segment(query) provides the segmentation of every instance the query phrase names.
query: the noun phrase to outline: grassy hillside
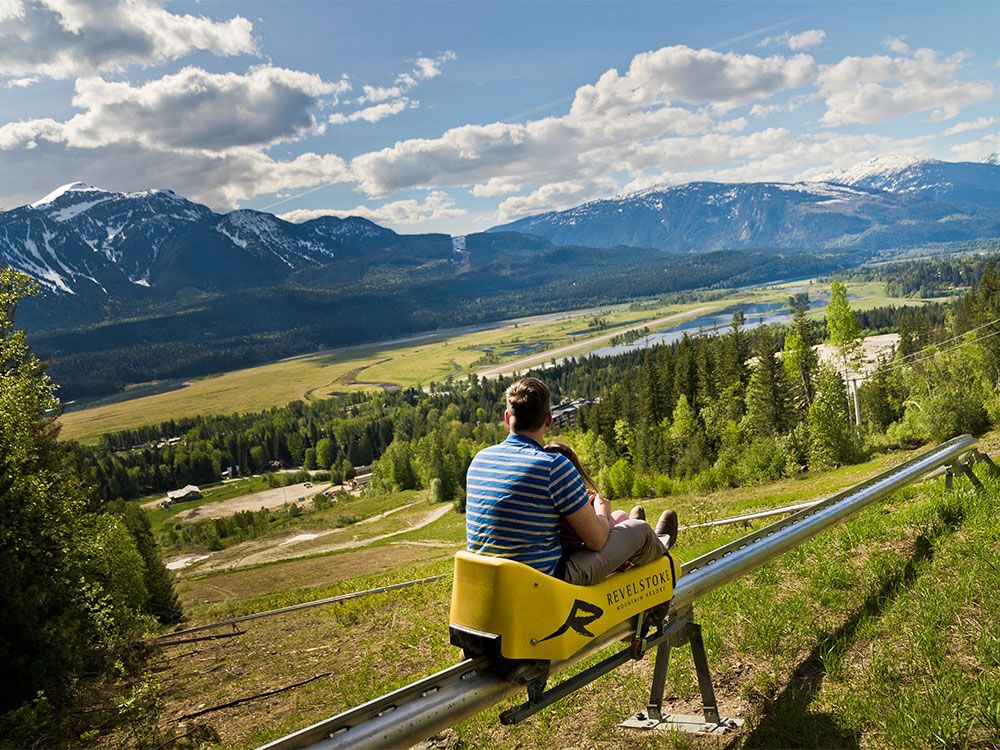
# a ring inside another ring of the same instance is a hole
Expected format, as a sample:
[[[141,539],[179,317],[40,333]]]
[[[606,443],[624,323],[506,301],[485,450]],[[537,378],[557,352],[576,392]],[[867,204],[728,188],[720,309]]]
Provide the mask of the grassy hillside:
[[[995,514],[1000,482],[989,479],[986,491],[977,494],[962,480],[947,494],[940,478],[903,491],[697,603],[722,711],[746,718],[747,727],[724,743],[727,747],[995,747],[1000,728],[1000,531]],[[247,623],[242,636],[169,648],[160,656],[159,675],[168,719],[319,676],[307,685],[188,720],[183,731],[204,722],[219,732],[224,747],[253,747],[454,663],[460,656],[447,642],[448,578],[430,584]],[[210,574],[187,571],[178,586],[194,623],[450,571],[452,553],[463,544],[463,517],[450,512],[427,526],[362,546],[259,565],[239,565]],[[680,736],[627,734],[615,724],[644,705],[653,663],[650,659],[627,665],[516,728],[501,728],[492,709],[456,727],[462,747],[719,747],[719,741]],[[856,466],[755,488],[649,501],[650,515],[669,505],[680,509],[682,524],[829,494],[906,459],[898,453]],[[698,712],[698,693],[688,649],[680,649],[672,659],[667,690],[671,712]],[[684,531],[677,552],[688,560],[745,532],[729,526]],[[370,529],[342,532],[371,536],[379,524]]]

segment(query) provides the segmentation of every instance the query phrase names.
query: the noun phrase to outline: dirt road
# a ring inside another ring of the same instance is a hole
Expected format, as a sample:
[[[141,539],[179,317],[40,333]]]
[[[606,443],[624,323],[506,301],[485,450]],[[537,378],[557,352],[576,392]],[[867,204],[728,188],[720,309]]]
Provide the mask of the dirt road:
[[[674,314],[653,320],[641,322],[633,326],[622,328],[616,328],[612,331],[595,337],[589,338],[517,360],[479,371],[477,375],[492,378],[523,371],[535,365],[591,347],[595,344],[604,342],[628,332],[638,330],[647,327],[652,330],[665,324],[682,322],[686,319],[697,317],[715,311],[719,306],[703,306],[694,309]]]

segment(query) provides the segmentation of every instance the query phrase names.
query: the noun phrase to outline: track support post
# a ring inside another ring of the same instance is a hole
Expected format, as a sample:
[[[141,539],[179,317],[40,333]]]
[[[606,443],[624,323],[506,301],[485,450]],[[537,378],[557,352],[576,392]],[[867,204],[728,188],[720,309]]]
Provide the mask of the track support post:
[[[645,710],[621,723],[621,727],[634,729],[649,730],[660,727],[699,734],[722,734],[743,724],[742,719],[720,717],[700,625],[693,621],[692,611],[688,608],[674,616],[685,623],[678,629],[667,628],[664,638],[658,643],[649,698]],[[662,705],[666,678],[672,649],[690,643],[703,705],[703,716],[664,714]]]

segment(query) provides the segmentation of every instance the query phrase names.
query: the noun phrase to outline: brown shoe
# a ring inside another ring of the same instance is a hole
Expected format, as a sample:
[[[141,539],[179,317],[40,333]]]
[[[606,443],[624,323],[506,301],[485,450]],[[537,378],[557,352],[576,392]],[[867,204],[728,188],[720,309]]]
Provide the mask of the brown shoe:
[[[640,505],[635,505],[631,510],[629,514],[629,519],[634,520],[646,520],[646,514],[644,508]]]
[[[654,530],[657,536],[661,537],[668,536],[667,545],[668,549],[673,547],[677,539],[679,526],[677,513],[673,510],[668,510],[663,512],[656,525]]]

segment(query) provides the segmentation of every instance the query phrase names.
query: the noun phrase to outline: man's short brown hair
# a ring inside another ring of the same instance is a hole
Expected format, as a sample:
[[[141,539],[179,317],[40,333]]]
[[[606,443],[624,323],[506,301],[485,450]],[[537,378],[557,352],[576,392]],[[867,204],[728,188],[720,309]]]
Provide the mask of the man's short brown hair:
[[[551,404],[550,391],[544,382],[534,377],[527,377],[513,383],[506,391],[506,398],[507,410],[511,417],[511,426],[516,431],[536,431],[544,425],[550,412]]]

